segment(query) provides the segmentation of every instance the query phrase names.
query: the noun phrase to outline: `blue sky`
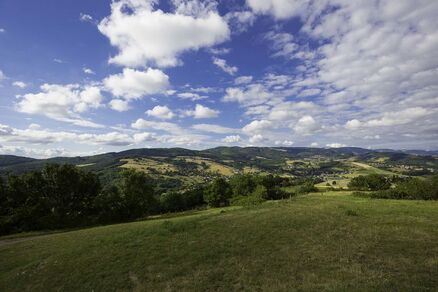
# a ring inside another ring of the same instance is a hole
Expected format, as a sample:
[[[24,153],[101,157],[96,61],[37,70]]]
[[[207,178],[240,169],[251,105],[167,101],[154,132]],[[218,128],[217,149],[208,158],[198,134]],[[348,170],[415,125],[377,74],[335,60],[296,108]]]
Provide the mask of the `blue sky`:
[[[438,1],[358,1],[336,0],[306,1],[284,0],[160,0],[81,1],[53,0],[0,0],[0,153],[40,157],[82,155],[144,147],[180,147],[200,149],[222,145],[235,146],[295,146],[328,147],[356,146],[368,148],[424,149],[436,150],[438,143]]]

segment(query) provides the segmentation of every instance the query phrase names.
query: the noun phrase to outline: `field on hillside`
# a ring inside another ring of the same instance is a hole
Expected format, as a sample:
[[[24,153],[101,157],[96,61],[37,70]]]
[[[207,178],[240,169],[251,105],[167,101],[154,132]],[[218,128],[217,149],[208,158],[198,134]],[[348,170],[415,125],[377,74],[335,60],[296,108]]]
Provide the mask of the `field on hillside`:
[[[432,290],[438,286],[438,202],[412,201],[375,200],[355,197],[345,192],[335,192],[302,196],[283,201],[268,202],[253,208],[227,208],[188,213],[172,218],[164,218],[132,223],[112,225],[37,237],[0,240],[0,291],[47,291],[51,290],[74,291],[99,291],[130,290],[139,291],[186,290],[207,291],[255,290],[276,291],[305,290],[381,291]]]

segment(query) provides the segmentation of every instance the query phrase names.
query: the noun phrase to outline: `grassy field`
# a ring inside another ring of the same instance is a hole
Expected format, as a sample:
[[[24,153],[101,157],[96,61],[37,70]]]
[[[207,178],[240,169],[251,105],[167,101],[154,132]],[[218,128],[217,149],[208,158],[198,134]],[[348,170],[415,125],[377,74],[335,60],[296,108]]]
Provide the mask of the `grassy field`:
[[[120,166],[123,168],[129,168],[144,172],[149,173],[151,169],[159,173],[164,173],[168,171],[172,172],[177,170],[175,166],[171,164],[155,160],[144,158],[140,158],[136,159],[122,159],[121,161],[126,163]]]
[[[330,188],[337,189],[344,189],[344,190],[348,188],[348,184],[352,178],[361,175],[377,174],[384,175],[393,176],[398,174],[392,172],[377,168],[367,164],[358,162],[349,162],[352,168],[352,172],[345,175],[341,175],[341,178],[326,179],[326,181],[319,183],[315,185],[318,189],[323,191]],[[335,185],[332,185],[333,181],[337,181]],[[329,182],[331,186],[327,186],[327,182]]]
[[[359,168],[356,172],[351,175],[351,177],[354,177],[360,175],[374,174],[389,175],[396,175],[396,173],[395,173],[377,168],[367,164],[358,162],[351,162],[352,165]]]
[[[216,290],[225,291],[240,290],[287,291],[296,290],[379,291],[435,290],[438,286],[438,202],[412,201],[375,200],[355,197],[345,192],[334,192],[297,197],[290,200],[266,203],[253,208],[234,208],[214,209],[186,214],[172,218],[164,218],[132,223],[113,225],[29,238],[16,242],[0,242],[0,291],[131,291],[199,291]]]
[[[225,176],[230,176],[236,173],[237,171],[233,168],[222,164],[211,160],[198,157],[191,157],[187,158],[183,158],[188,162],[192,162],[202,166],[203,162],[207,167],[207,171],[215,173],[218,173]]]

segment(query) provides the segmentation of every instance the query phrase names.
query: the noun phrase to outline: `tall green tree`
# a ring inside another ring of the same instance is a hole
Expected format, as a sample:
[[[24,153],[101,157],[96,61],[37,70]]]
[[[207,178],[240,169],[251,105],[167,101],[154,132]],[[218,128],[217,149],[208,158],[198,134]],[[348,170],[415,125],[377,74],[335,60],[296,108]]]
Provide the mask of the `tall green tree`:
[[[371,191],[382,190],[388,189],[391,185],[389,181],[385,176],[377,174],[368,174],[370,175],[362,176],[362,175],[351,179],[351,180],[348,185],[349,188],[355,190]]]
[[[52,164],[45,167],[41,173],[46,183],[46,187],[43,195],[50,201],[51,209],[53,215],[54,223],[66,226],[72,225],[76,225],[82,222],[86,221],[87,217],[93,213],[93,205],[95,198],[99,193],[101,189],[100,181],[95,174],[85,172],[73,165],[62,165]]]
[[[256,182],[254,178],[254,176],[246,174],[241,174],[239,175],[235,175],[230,178],[230,182],[229,183],[233,193],[233,196],[247,196],[251,194],[254,190],[256,187]]]
[[[119,189],[125,205],[126,215],[127,218],[138,218],[155,212],[158,208],[158,202],[154,195],[154,184],[152,179],[144,173],[132,169],[128,169],[121,172],[121,180],[119,184]]]
[[[0,216],[4,215],[7,211],[7,200],[6,187],[5,185],[2,177],[0,177]]]
[[[216,207],[224,206],[229,205],[229,200],[232,196],[232,191],[229,184],[228,183],[225,179],[220,177],[215,179],[205,192],[204,197],[205,201],[207,202],[209,206]]]

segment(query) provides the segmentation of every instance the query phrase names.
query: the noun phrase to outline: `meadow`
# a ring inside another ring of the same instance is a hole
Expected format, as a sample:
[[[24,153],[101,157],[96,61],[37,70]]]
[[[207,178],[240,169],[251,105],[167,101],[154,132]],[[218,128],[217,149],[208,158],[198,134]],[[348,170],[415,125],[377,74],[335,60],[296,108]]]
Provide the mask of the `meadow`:
[[[0,239],[0,291],[6,291],[130,291],[207,291],[256,290],[273,291],[314,290],[361,291],[432,291],[438,286],[438,201],[379,200],[352,196],[349,192],[325,192],[293,197],[287,200],[266,202],[258,206],[217,208],[183,213],[171,217],[159,216],[149,220],[90,228],[75,231],[28,237],[22,235]]]

